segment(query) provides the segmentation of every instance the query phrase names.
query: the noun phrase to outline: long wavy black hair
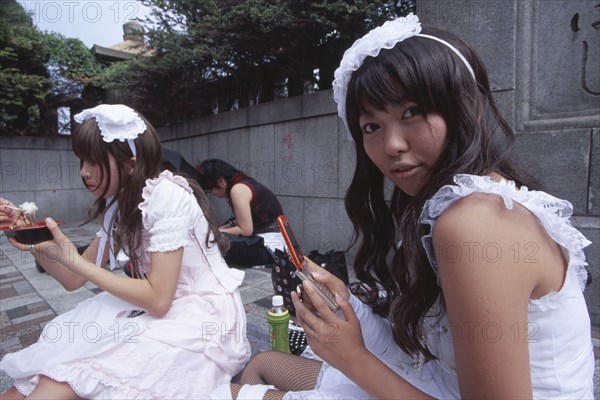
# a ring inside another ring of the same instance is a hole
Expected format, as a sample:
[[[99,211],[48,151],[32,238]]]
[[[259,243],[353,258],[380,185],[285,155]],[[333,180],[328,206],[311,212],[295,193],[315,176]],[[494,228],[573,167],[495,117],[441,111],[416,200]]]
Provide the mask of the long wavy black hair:
[[[133,140],[137,155],[132,174],[128,173],[130,162],[133,154],[127,142],[116,140],[108,143],[104,141],[97,123],[93,117],[75,128],[72,137],[72,146],[74,152],[80,160],[81,168],[85,161],[100,167],[101,181],[106,183],[104,190],[88,210],[88,219],[86,223],[94,220],[103,214],[114,202],[118,200],[118,209],[109,226],[116,226],[115,232],[108,232],[114,235],[114,240],[118,247],[123,249],[132,262],[136,276],[140,276],[137,269],[138,251],[141,243],[142,223],[142,214],[138,207],[142,200],[142,192],[147,179],[156,178],[164,169],[161,160],[161,145],[160,140],[151,124],[142,116],[138,113],[145,123],[147,127],[146,131]],[[221,251],[226,251],[228,242],[220,233],[212,207],[206,195],[199,185],[192,180],[187,180],[209,224],[210,229],[205,242],[209,244],[210,232],[214,235],[212,241],[216,243]],[[107,201],[106,196],[112,178],[118,179],[118,193],[111,199]],[[111,174],[109,155],[115,159],[118,170],[116,174]]]
[[[345,197],[345,207],[354,226],[354,243],[359,242],[354,268],[358,279],[373,285],[377,282],[386,289],[388,301],[374,310],[388,317],[393,324],[395,340],[405,352],[415,355],[420,352],[430,359],[435,357],[422,340],[422,320],[441,294],[436,275],[429,262],[421,243],[421,238],[429,229],[418,221],[425,202],[444,185],[452,184],[455,174],[483,175],[495,173],[533,189],[539,188],[538,182],[509,158],[509,151],[514,139],[513,131],[500,113],[493,100],[485,67],[481,59],[469,45],[451,33],[443,30],[424,28],[422,32],[445,40],[457,48],[469,62],[476,76],[476,82],[462,61],[446,46],[432,39],[415,36],[400,42],[390,49],[384,49],[375,57],[368,57],[350,79],[346,101],[346,117],[355,145],[357,162],[353,178]],[[389,206],[384,195],[384,175],[369,158],[365,152],[359,118],[369,106],[379,110],[405,101],[415,102],[426,116],[433,113],[441,115],[447,124],[447,143],[431,170],[427,182],[417,195],[410,196],[395,187]],[[399,248],[396,244],[400,238],[403,242]]]

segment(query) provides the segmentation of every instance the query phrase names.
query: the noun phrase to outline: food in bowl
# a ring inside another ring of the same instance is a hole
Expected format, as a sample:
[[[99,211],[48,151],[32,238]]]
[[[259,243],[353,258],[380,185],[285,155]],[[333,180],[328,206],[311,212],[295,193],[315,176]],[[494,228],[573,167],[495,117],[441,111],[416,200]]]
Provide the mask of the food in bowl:
[[[16,218],[14,222],[10,227],[12,229],[17,229],[23,227],[36,227],[35,216],[38,209],[37,205],[32,202],[25,202],[18,207],[12,207],[16,212]]]

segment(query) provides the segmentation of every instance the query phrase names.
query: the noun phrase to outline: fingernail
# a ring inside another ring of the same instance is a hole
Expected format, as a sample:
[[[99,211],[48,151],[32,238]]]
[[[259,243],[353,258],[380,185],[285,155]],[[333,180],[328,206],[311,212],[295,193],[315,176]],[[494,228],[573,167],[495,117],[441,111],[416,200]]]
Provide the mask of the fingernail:
[[[46,224],[50,224],[54,223],[54,220],[50,217],[49,217],[45,219]]]
[[[316,272],[312,272],[312,275],[316,278],[322,278],[323,275],[319,272],[315,271]]]

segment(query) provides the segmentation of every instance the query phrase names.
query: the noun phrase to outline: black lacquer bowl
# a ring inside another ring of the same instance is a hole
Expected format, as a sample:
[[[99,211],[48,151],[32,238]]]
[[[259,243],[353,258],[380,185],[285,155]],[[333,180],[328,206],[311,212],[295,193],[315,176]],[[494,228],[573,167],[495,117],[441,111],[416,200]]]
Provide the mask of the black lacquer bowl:
[[[52,233],[50,231],[47,227],[45,221],[36,222],[34,226],[12,229],[8,227],[0,228],[0,231],[3,231],[7,237],[11,238],[15,238],[19,242],[25,244],[35,244],[53,239]],[[62,222],[57,221],[57,225]]]

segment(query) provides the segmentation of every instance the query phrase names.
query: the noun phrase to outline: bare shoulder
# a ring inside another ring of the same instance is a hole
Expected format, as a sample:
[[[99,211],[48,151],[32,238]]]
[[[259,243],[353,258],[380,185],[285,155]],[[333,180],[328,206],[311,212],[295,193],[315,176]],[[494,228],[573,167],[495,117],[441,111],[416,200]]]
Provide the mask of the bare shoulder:
[[[250,199],[252,196],[252,191],[249,186],[243,183],[235,183],[231,188],[230,194],[232,198],[235,197],[245,198]]]
[[[490,238],[501,238],[508,235],[513,238],[522,230],[527,231],[527,235],[531,235],[531,227],[540,226],[539,220],[529,210],[514,201],[512,208],[507,208],[502,197],[496,194],[484,193],[475,193],[458,200],[444,211],[438,219],[432,233],[434,239],[449,236],[455,238],[467,238],[471,237]]]
[[[501,196],[487,193],[475,193],[457,201],[441,214],[434,228],[432,234],[437,263],[442,278],[456,279],[456,284],[484,284],[485,280],[491,279],[492,284],[498,283],[497,279],[516,288],[521,286],[528,298],[535,298],[553,290],[559,290],[563,281],[566,262],[559,246],[549,235],[538,218],[526,208],[515,201],[511,208],[507,208]],[[444,271],[449,269],[453,270],[451,276]]]
[[[535,280],[535,270],[522,268],[524,254],[522,249],[531,241],[539,242],[547,240],[545,233],[538,219],[525,208],[514,201],[511,209],[506,207],[501,196],[487,193],[475,193],[457,201],[442,213],[433,229],[432,236],[437,263],[442,277],[446,276],[443,271],[451,268],[453,277],[466,284],[472,280],[478,280],[477,284],[482,284],[481,278],[490,279],[494,273],[500,274],[505,282],[512,281],[511,277],[520,279],[522,284],[528,281],[531,286]]]

